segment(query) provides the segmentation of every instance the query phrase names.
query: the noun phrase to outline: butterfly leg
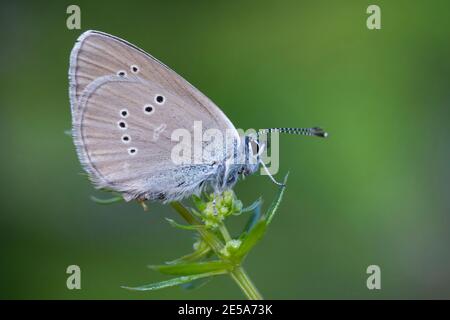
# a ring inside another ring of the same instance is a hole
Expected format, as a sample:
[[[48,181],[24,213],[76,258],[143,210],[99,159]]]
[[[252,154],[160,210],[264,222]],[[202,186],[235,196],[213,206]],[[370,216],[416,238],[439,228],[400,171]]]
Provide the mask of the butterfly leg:
[[[137,199],[138,202],[142,207],[144,211],[148,211],[148,207],[146,203],[144,202],[148,199]]]

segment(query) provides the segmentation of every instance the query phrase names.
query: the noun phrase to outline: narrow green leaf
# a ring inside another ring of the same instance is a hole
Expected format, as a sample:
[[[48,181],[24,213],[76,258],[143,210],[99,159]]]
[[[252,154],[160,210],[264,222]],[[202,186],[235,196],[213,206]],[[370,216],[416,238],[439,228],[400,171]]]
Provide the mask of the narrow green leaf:
[[[280,186],[278,193],[275,199],[272,203],[271,206],[267,212],[265,216],[265,220],[267,221],[268,226],[271,222],[278,208],[283,196],[284,192],[286,188],[286,184],[289,173],[287,173],[285,177],[283,182],[283,186]]]
[[[261,216],[261,207],[262,201],[260,197],[260,199],[256,201],[258,202],[256,207],[255,207],[248,220],[245,227],[244,228],[244,232],[249,232],[258,221],[260,220]]]
[[[102,187],[104,188],[100,188],[99,190],[105,192],[118,196],[122,195],[116,191],[106,187]],[[87,176],[89,175],[87,174],[86,174]]]
[[[122,286],[122,288],[130,290],[139,291],[147,291],[156,290],[169,287],[185,284],[198,279],[210,277],[222,274],[225,272],[212,272],[210,273],[206,273],[180,277],[172,279],[151,284],[135,287]]]
[[[176,222],[172,219],[169,218],[165,218],[169,223],[171,226],[184,230],[192,230],[196,231],[203,228],[205,227],[202,225],[183,225]]]
[[[167,265],[179,264],[180,263],[191,262],[199,260],[205,257],[210,253],[211,249],[208,245],[204,247],[191,253],[174,260],[166,262]]]
[[[170,205],[185,219],[188,223],[192,225],[199,224],[198,222],[192,214],[181,202],[175,201],[176,202],[171,202]]]
[[[195,217],[200,219],[201,220],[203,219],[203,215],[199,212],[196,210],[192,208],[190,208],[190,211]]]
[[[64,129],[64,134],[68,136],[72,136],[72,129],[66,129],[65,131]]]
[[[90,196],[91,200],[99,204],[106,205],[120,202],[124,200],[122,196],[118,196],[106,199],[101,199],[94,196]]]
[[[260,197],[250,205],[242,209],[241,213],[249,212],[253,211],[261,206],[262,202],[262,198]]]
[[[255,224],[255,225],[248,233],[243,239],[240,246],[234,254],[233,257],[238,259],[239,260],[243,258],[259,241],[263,236],[267,228],[267,224],[265,220],[260,220],[260,221]]]
[[[207,277],[209,278],[203,278],[194,280],[191,282],[186,283],[181,285],[182,288],[186,290],[194,290],[204,286],[205,285],[212,280],[212,277]]]
[[[219,260],[216,261],[199,262],[191,263],[182,263],[167,265],[158,265],[148,266],[152,269],[160,272],[164,274],[173,275],[188,275],[205,273],[221,271],[224,272],[232,268],[229,264]]]

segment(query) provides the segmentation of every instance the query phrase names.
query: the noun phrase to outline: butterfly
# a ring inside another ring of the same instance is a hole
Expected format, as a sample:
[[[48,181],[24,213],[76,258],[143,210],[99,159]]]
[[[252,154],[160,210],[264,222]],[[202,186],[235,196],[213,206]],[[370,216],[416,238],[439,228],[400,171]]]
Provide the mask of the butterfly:
[[[240,135],[230,120],[212,101],[175,72],[146,52],[123,39],[98,31],[89,30],[83,33],[78,39],[71,52],[69,72],[69,91],[72,119],[72,134],[78,157],[93,184],[98,188],[112,190],[121,194],[125,200],[152,200],[166,202],[176,201],[201,192],[207,187],[216,193],[220,193],[233,187],[239,178],[254,174],[261,164],[266,168],[260,157],[263,145],[257,135]],[[196,161],[174,161],[174,150],[193,148],[189,140],[181,141],[174,136],[174,131],[192,133],[200,122],[203,131],[213,131],[224,134],[227,144],[211,139],[193,146],[209,153]],[[327,135],[321,128],[274,128],[262,130],[258,133],[282,132],[323,137]]]

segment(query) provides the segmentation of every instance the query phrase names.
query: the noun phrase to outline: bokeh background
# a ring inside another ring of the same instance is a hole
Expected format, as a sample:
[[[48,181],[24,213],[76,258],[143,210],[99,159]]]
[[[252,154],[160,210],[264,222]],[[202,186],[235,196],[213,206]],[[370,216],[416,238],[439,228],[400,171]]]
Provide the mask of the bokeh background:
[[[281,136],[280,178],[290,170],[287,193],[268,234],[246,259],[245,267],[265,297],[274,299],[351,298],[450,298],[449,116],[450,112],[450,3],[446,1],[136,1],[62,1],[54,2],[20,1],[1,4],[0,95],[1,178],[0,251],[0,297],[7,299],[109,299],[213,299],[244,298],[238,288],[229,277],[217,278],[204,287],[190,292],[177,287],[155,292],[137,293],[124,290],[119,286],[146,284],[166,278],[145,267],[174,258],[191,251],[193,234],[171,228],[163,217],[177,218],[169,207],[151,203],[150,212],[144,212],[136,203],[101,206],[90,201],[89,195],[103,196],[84,178],[70,137],[63,132],[71,126],[67,74],[70,49],[83,30],[97,29],[122,37],[148,51],[182,75],[219,105],[238,128],[321,125],[331,133],[328,140]],[[277,189],[266,176],[254,176],[238,184],[235,191],[247,205],[261,195],[268,206]],[[369,291],[366,287],[366,267],[372,264],[380,265],[382,274],[382,290]],[[66,288],[66,267],[72,264],[80,265],[82,272],[82,289],[70,291]],[[382,15],[382,30],[372,31],[366,28],[366,8],[371,4],[380,5]],[[67,30],[66,9],[70,3],[81,6],[82,30]],[[230,225],[236,231],[245,220],[236,217]]]

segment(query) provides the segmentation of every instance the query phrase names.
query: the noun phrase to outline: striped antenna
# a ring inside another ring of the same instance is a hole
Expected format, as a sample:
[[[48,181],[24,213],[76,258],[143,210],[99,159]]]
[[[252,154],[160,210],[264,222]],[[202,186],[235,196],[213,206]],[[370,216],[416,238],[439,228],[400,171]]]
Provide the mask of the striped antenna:
[[[329,135],[329,134],[322,129],[318,127],[314,127],[312,128],[273,128],[263,129],[258,132],[260,134],[270,133],[275,132],[293,134],[303,135],[310,136],[315,136],[325,138]]]

